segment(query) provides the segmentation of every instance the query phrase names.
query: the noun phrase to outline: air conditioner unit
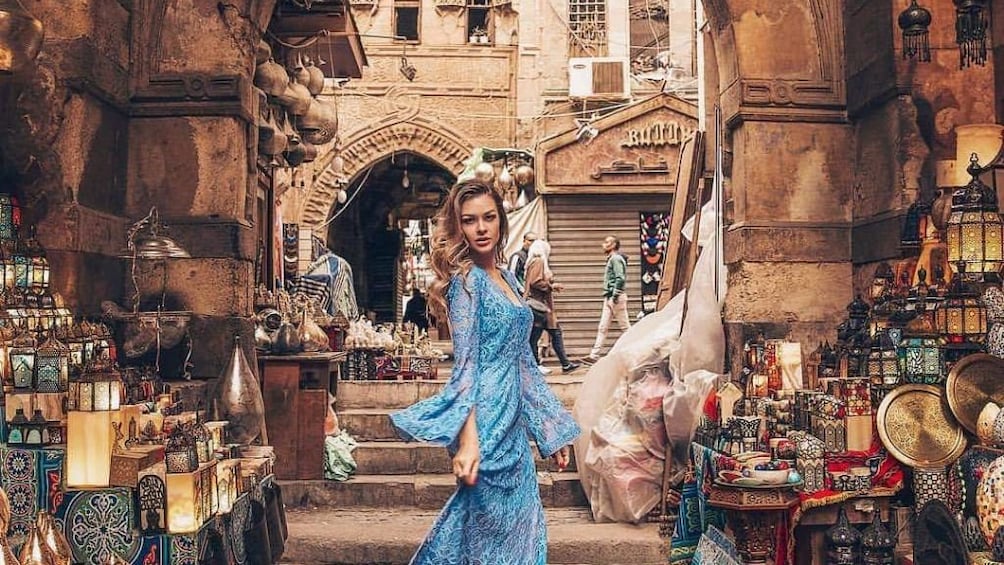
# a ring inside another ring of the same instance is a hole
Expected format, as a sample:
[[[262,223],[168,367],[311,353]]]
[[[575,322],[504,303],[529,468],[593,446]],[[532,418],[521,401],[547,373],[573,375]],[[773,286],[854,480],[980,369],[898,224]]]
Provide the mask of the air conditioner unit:
[[[599,98],[622,99],[630,98],[629,67],[627,58],[611,57],[595,57],[591,58],[569,58],[569,98]]]

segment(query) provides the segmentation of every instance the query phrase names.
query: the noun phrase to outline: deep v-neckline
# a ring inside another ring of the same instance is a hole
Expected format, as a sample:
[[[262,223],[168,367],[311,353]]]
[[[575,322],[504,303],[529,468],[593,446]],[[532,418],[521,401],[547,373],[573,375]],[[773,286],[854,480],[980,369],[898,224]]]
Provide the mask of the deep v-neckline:
[[[502,270],[499,270],[500,277],[507,288],[508,288],[509,292],[490,275],[484,268],[478,267],[483,273],[485,277],[494,288],[498,292],[513,306],[518,308],[524,306],[517,292],[512,287]]]

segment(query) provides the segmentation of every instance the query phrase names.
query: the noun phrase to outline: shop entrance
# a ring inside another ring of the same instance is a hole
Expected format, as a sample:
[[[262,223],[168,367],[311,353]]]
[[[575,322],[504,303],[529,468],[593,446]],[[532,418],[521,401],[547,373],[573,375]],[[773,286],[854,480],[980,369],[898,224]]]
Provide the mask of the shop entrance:
[[[428,158],[414,152],[399,151],[377,161],[356,175],[347,188],[348,200],[334,209],[340,219],[331,223],[327,235],[329,248],[352,264],[356,294],[361,312],[370,312],[379,323],[401,321],[405,304],[415,287],[424,292],[432,276],[428,261],[428,242],[434,216],[455,180],[455,175]]]

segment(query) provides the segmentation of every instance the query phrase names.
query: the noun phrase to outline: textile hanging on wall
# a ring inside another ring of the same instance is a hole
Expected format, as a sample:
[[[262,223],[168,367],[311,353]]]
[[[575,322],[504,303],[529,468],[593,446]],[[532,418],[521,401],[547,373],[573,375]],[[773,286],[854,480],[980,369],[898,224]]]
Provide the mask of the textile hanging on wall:
[[[669,236],[670,216],[669,212],[640,212],[640,228],[639,232],[642,262],[641,267],[642,309],[645,314],[653,312],[656,308],[661,277]]]
[[[528,232],[534,232],[539,237],[546,237],[547,231],[547,213],[544,198],[539,196],[525,206],[516,211],[507,214],[509,229],[509,236],[504,251],[504,255],[507,260],[522,247],[523,236]]]

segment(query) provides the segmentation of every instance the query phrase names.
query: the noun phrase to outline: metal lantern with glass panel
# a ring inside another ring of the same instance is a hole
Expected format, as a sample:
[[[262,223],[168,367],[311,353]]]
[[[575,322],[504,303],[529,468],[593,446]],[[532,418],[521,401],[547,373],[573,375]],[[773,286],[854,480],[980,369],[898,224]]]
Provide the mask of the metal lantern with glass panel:
[[[91,363],[80,379],[69,383],[68,406],[69,410],[88,412],[95,411],[118,411],[121,403],[122,385],[121,375],[110,360],[97,358]]]
[[[24,252],[27,263],[27,273],[26,286],[38,292],[43,291],[49,287],[50,269],[45,250],[37,238],[36,228],[33,224],[29,229],[29,236],[24,244]]]
[[[14,339],[8,352],[10,368],[15,390],[28,390],[32,389],[37,349],[37,343],[35,337],[25,326]]]
[[[966,262],[960,261],[956,267],[958,271],[953,278],[944,299],[935,312],[935,325],[938,332],[948,345],[975,344],[982,343],[987,331],[987,315],[979,293],[974,287],[965,281],[966,271]]]
[[[982,282],[1000,282],[1000,272],[1004,262],[1004,224],[998,211],[996,192],[979,178],[983,170],[977,161],[975,152],[971,157],[968,169],[971,179],[968,184],[953,193],[951,211],[946,230],[946,236],[949,261],[953,264],[965,263],[964,278]]]
[[[199,467],[199,458],[195,439],[185,425],[176,425],[165,443],[165,461],[167,473],[190,473],[196,471]]]
[[[37,349],[35,363],[35,392],[50,393],[67,392],[69,379],[69,366],[70,352],[69,347],[57,339],[51,330],[46,339]]]
[[[0,240],[12,240],[16,238],[21,224],[22,210],[20,203],[17,197],[8,193],[0,193]]]
[[[946,377],[944,350],[932,317],[928,316],[918,316],[909,322],[904,330],[904,338],[899,342],[898,352],[902,376],[904,381],[911,384],[926,384],[935,385],[942,384]]]
[[[895,385],[901,383],[901,375],[896,344],[889,331],[883,329],[873,336],[870,350],[865,365],[865,374],[873,384]]]

